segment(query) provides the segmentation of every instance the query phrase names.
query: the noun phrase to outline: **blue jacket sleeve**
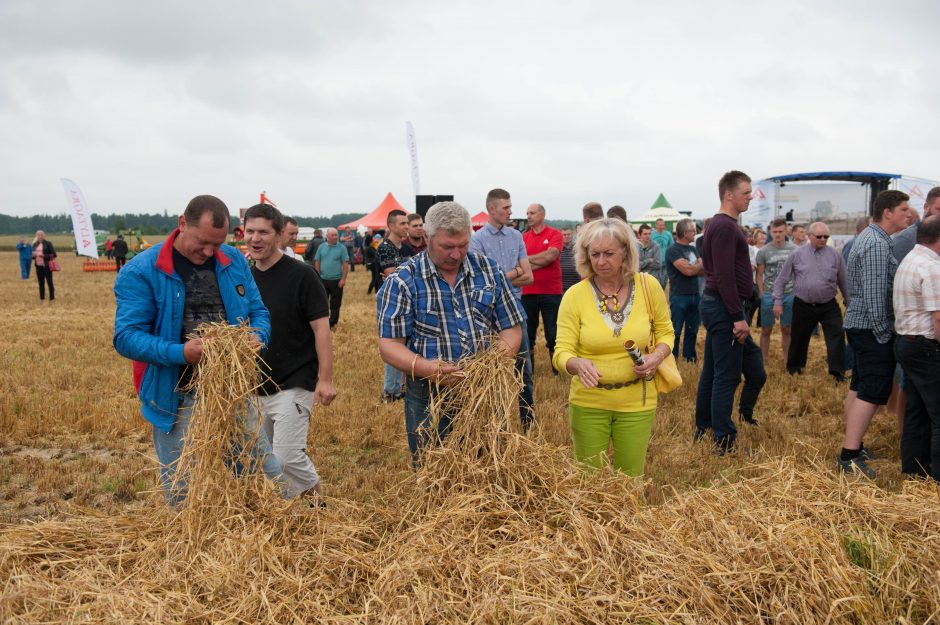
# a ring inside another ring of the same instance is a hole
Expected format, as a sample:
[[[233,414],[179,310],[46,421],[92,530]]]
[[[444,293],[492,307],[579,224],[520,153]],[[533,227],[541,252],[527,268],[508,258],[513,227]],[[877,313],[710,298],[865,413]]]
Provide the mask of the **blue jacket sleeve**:
[[[136,361],[166,366],[186,364],[183,354],[183,344],[177,341],[161,338],[156,332],[158,314],[170,314],[170,311],[158,311],[157,297],[153,285],[140,270],[138,266],[126,265],[118,275],[114,285],[116,304],[115,322],[113,344],[117,352],[123,356]]]

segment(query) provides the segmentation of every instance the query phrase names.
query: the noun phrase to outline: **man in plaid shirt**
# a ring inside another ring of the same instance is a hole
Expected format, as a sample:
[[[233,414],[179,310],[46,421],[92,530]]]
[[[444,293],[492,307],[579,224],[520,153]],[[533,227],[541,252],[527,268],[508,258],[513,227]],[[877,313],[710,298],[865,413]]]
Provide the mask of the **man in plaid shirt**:
[[[410,259],[383,283],[377,299],[379,346],[383,361],[406,373],[405,417],[408,443],[416,466],[419,452],[429,441],[427,429],[430,425],[429,406],[431,383],[448,384],[456,382],[460,359],[488,346],[489,337],[496,333],[508,354],[516,354],[522,339],[522,314],[505,276],[487,257],[468,252],[472,228],[469,212],[456,202],[442,202],[431,207],[425,219],[425,229],[428,239],[427,250]],[[438,424],[436,434],[438,439],[445,437],[450,428],[450,420],[445,416]]]
[[[847,269],[850,300],[846,310],[844,326],[856,360],[845,405],[846,427],[841,453],[837,463],[839,469],[846,472],[859,472],[873,480],[876,472],[865,463],[872,457],[863,446],[863,438],[878,406],[886,404],[890,395],[895,366],[892,295],[893,283],[898,264],[894,256],[891,235],[905,229],[910,209],[908,195],[895,189],[878,193],[873,204],[873,223],[856,238],[848,258]]]
[[[940,341],[940,223],[940,215],[922,221],[917,231],[916,245],[900,264],[895,277],[893,295],[897,337],[895,344],[895,354],[905,373],[907,398],[901,442],[902,472],[913,476],[928,477],[940,481]]]

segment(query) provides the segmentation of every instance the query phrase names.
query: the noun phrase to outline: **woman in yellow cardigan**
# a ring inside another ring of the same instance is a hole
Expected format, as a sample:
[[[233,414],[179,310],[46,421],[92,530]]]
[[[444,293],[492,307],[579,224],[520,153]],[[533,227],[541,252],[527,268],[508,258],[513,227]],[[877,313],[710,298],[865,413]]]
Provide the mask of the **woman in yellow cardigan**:
[[[575,459],[595,468],[604,465],[611,439],[614,448],[613,467],[630,475],[642,475],[657,402],[657,394],[653,377],[658,366],[672,350],[674,333],[668,305],[658,279],[638,272],[638,252],[636,240],[630,227],[620,219],[595,220],[581,229],[576,245],[576,266],[583,279],[564,294],[558,314],[556,347],[553,360],[554,367],[572,375],[569,394],[569,412]],[[642,353],[643,364],[635,364],[624,347],[625,341],[633,341]],[[652,311],[655,342],[650,344],[650,317],[648,310]],[[649,294],[651,301],[647,304],[645,293]]]

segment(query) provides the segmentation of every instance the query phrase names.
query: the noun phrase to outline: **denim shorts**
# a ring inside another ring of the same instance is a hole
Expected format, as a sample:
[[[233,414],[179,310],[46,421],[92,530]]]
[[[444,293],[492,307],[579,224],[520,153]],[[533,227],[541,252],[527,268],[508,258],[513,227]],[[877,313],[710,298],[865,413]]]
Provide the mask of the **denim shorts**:
[[[776,322],[773,312],[773,307],[774,299],[772,293],[765,293],[761,296],[760,309],[760,327],[773,327]],[[788,327],[792,324],[793,307],[794,297],[791,293],[790,295],[785,295],[782,303],[783,309],[780,320],[780,325]]]
[[[855,362],[850,385],[850,390],[856,391],[858,398],[874,405],[886,405],[891,394],[896,362],[894,351],[895,337],[883,344],[878,342],[870,329],[846,329],[848,340],[855,354]]]

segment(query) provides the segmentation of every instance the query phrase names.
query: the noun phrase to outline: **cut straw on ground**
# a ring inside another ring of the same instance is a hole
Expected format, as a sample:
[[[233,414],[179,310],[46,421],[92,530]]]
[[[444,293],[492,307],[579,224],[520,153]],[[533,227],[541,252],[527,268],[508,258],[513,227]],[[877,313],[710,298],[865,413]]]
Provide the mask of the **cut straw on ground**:
[[[227,449],[244,433],[243,406],[258,382],[247,328],[218,330],[196,375],[201,401],[195,406],[189,448],[180,463],[191,500],[178,514],[168,508],[119,516],[103,516],[80,510],[71,518],[8,528],[0,536],[0,617],[4,622],[421,623],[489,622],[512,623],[812,623],[934,623],[940,613],[940,499],[934,486],[913,481],[894,494],[867,482],[838,479],[818,466],[783,458],[751,468],[743,480],[675,495],[664,506],[645,506],[643,482],[606,469],[587,474],[572,461],[569,450],[546,443],[537,431],[524,436],[518,427],[517,378],[510,359],[489,351],[465,363],[464,381],[438,395],[434,410],[452,410],[454,429],[442,445],[429,449],[418,472],[395,487],[386,499],[367,506],[332,496],[325,510],[282,499],[275,484],[257,476],[235,476]]]

